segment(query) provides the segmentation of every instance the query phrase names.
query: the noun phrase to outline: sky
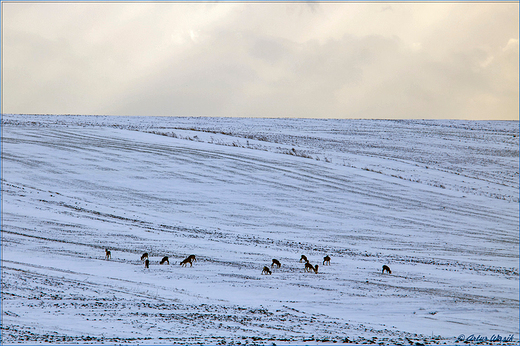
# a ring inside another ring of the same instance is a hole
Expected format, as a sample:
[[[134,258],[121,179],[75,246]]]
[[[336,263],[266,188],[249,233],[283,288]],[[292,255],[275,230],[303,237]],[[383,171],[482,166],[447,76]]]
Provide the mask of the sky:
[[[193,116],[332,118],[519,120],[519,3],[406,3],[380,2],[376,3],[326,2],[272,3],[235,2],[223,3],[112,2],[28,3],[2,2],[2,113]]]

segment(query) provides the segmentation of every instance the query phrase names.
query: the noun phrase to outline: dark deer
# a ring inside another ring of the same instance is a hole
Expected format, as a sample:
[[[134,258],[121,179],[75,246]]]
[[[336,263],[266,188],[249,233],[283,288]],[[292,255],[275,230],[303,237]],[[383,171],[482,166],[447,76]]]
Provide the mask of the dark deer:
[[[271,275],[272,273],[270,269],[266,266],[264,266],[263,269],[262,274],[266,274],[267,276],[267,274]]]
[[[148,259],[149,255],[148,257],[148,253],[144,253],[141,257],[141,261],[142,260]]]
[[[181,262],[180,265],[185,267],[189,262],[191,268],[192,264],[192,260],[193,260],[192,256],[190,256],[188,257]]]
[[[309,261],[305,255],[301,255],[300,262],[305,261],[307,264]]]
[[[382,268],[382,273],[386,272],[385,271],[389,273],[390,275],[391,273],[391,271],[389,266],[385,265],[383,265]]]
[[[165,263],[167,263],[169,266],[169,260],[167,256],[165,256],[165,258],[164,256],[160,262],[161,265]]]
[[[147,258],[145,261],[145,268],[149,268],[149,261]]]
[[[318,265],[313,266],[313,265],[308,262],[306,262],[305,267],[305,271],[307,272],[314,271],[317,275],[318,271]]]
[[[279,268],[281,267],[281,263],[276,259],[273,259],[272,262],[271,267],[274,267],[275,265]]]
[[[111,251],[107,249],[105,249],[105,255],[106,253],[105,258],[106,260],[107,258],[107,260],[111,258]]]
[[[328,255],[326,256],[325,256],[323,261],[323,265],[330,265],[330,261],[331,259]]]

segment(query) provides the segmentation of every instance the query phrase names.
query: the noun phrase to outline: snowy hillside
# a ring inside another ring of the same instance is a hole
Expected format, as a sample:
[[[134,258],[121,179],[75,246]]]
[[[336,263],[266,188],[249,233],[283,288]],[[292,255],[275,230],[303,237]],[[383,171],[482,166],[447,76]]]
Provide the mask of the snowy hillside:
[[[307,343],[454,344],[460,334],[519,338],[519,123],[515,122],[339,120],[2,115],[2,344],[22,343],[259,344]],[[306,272],[299,256],[306,255],[312,265],[319,264],[318,273]],[[178,264],[191,253],[198,259],[186,268]],[[151,266],[146,269],[140,255],[148,251]],[[272,275],[261,275],[264,265],[272,269]],[[380,272],[384,263],[392,269],[392,274]],[[162,256],[169,256],[169,265],[159,265]],[[281,262],[281,268],[271,267],[273,257]],[[329,266],[322,262],[327,254],[332,259]],[[105,249],[110,249],[112,258],[105,260]]]

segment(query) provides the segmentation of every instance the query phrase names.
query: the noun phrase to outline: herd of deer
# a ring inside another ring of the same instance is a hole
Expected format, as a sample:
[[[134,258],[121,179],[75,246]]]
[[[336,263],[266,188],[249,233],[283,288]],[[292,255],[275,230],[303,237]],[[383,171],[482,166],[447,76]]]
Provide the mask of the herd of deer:
[[[181,266],[185,266],[189,263],[191,267],[193,262],[197,261],[195,255],[190,255],[180,263]],[[141,257],[141,261],[145,260],[144,261],[145,268],[149,268],[149,256],[147,252],[145,252]],[[166,264],[170,264],[168,256],[164,256],[160,262],[159,264],[161,265]],[[111,258],[111,251],[107,249],[105,249],[105,259],[108,260]]]
[[[301,255],[300,262],[305,261],[305,265],[304,270],[307,272],[309,272],[314,271],[317,275],[318,271],[318,265],[313,266],[309,261],[305,255]],[[281,267],[281,263],[276,259],[273,259],[272,262],[271,267],[277,266],[279,268]],[[271,275],[272,271],[266,266],[264,266],[262,273],[267,275],[267,274]],[[325,265],[328,263],[330,266],[330,258],[327,254],[324,258],[323,264]]]
[[[313,266],[309,261],[305,255],[301,255],[300,262],[305,262],[304,270],[307,272],[314,272],[316,275],[318,272],[318,264]],[[191,255],[179,263],[182,266],[187,266],[187,264],[194,265],[191,263],[196,261],[195,255]],[[149,268],[149,262],[148,253],[144,253],[141,257],[142,262],[144,259],[145,268]],[[275,266],[279,268],[281,267],[280,261],[274,258],[272,261],[271,267]],[[323,258],[323,265],[330,265],[331,258],[328,255]],[[383,265],[382,269],[382,273],[387,272],[391,275],[391,271],[388,265]],[[262,274],[267,274],[271,275],[272,271],[266,266],[263,267]],[[111,259],[111,251],[105,248],[105,259]],[[160,262],[161,265],[166,263],[169,264],[169,260],[167,256],[164,256]]]

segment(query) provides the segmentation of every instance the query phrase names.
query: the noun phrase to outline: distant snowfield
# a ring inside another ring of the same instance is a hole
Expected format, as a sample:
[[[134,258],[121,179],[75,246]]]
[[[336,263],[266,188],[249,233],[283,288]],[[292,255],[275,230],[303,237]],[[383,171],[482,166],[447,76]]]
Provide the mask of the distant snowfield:
[[[454,344],[459,336],[508,337],[519,343],[519,122],[335,120],[2,115],[2,344],[37,343],[232,344],[319,344],[323,343]],[[317,274],[305,272],[299,257],[303,254],[320,267]],[[281,261],[281,268],[272,268],[272,275],[261,275],[264,265],[270,268],[273,257]],[[178,263],[192,253],[198,258],[192,267],[181,267]],[[150,268],[146,270],[140,258],[143,252],[150,253]],[[390,265],[392,274],[381,274],[382,264]],[[170,265],[158,265],[162,256],[169,256]],[[331,257],[330,266],[322,264],[325,254]],[[105,260],[105,249],[110,249],[113,258]]]

